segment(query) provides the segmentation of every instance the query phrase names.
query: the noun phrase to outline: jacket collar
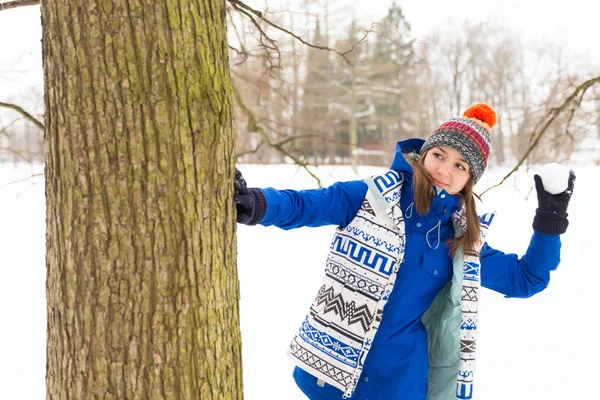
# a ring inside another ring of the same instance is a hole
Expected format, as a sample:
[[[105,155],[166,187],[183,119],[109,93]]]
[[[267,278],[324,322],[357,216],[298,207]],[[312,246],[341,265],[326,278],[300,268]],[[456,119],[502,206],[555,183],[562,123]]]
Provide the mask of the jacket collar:
[[[409,153],[413,152],[419,154],[421,148],[425,142],[425,140],[417,138],[413,138],[411,139],[403,140],[397,142],[395,152],[394,159],[390,168],[390,169],[395,170],[402,172],[410,172],[412,176],[412,168],[408,162],[407,162],[402,154],[405,153]]]

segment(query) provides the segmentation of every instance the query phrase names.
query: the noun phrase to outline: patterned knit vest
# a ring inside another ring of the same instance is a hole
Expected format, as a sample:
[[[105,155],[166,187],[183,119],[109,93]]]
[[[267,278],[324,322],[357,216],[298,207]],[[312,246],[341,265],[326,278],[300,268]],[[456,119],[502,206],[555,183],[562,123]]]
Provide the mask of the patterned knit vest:
[[[401,188],[405,178],[398,171],[388,171],[382,174],[365,180],[369,189],[358,213],[346,227],[338,227],[333,237],[326,263],[324,280],[310,309],[288,350],[288,354],[295,364],[315,377],[343,391],[345,399],[350,397],[355,389],[363,369],[363,365],[381,321],[384,307],[391,293],[404,255],[405,241],[404,219],[400,205]],[[439,360],[430,350],[429,400],[471,399],[475,364],[475,346],[477,322],[479,279],[479,258],[457,254],[454,259],[454,275],[459,275],[440,292],[423,318],[429,336],[430,348],[440,348],[439,343],[432,342],[448,343],[452,350],[442,352],[457,355],[451,360]],[[456,212],[453,217],[456,236],[462,234],[466,223],[462,213]],[[455,383],[448,387],[448,362],[457,367],[451,371]],[[493,215],[482,219],[482,239],[492,219]],[[444,336],[441,332],[448,332],[449,322],[459,341]],[[438,364],[445,366],[439,370],[434,367]]]

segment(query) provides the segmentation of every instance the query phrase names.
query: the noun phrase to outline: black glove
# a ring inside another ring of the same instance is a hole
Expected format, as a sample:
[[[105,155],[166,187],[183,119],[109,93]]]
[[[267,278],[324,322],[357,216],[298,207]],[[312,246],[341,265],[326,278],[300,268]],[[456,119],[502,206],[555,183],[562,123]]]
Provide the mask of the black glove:
[[[255,225],[261,221],[262,221],[266,211],[266,200],[264,195],[260,189],[252,188],[248,188],[245,180],[240,171],[236,169],[234,188],[234,199],[236,204],[237,216],[237,222],[248,225]]]
[[[570,171],[567,190],[559,194],[553,195],[545,191],[541,177],[536,174],[534,178],[538,201],[538,206],[533,223],[533,229],[538,232],[548,234],[561,234],[567,231],[568,223],[568,218],[567,209],[569,201],[573,192],[574,184],[576,178],[574,172]]]

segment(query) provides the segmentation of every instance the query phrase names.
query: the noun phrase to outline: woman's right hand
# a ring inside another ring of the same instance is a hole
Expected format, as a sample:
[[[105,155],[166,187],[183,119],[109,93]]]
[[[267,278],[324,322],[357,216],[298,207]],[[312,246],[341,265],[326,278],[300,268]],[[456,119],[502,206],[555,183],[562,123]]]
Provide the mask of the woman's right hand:
[[[264,217],[266,210],[266,200],[261,190],[256,188],[248,188],[245,180],[241,172],[237,168],[236,170],[234,184],[234,197],[237,213],[237,222],[248,225],[254,225],[260,222]]]

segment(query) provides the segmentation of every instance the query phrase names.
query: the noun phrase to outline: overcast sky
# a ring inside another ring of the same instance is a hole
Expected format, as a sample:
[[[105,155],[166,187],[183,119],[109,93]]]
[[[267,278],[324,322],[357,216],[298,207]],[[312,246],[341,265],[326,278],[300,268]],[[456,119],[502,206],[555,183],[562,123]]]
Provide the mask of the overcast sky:
[[[550,39],[576,50],[586,53],[596,62],[600,62],[600,46],[598,42],[600,35],[600,2],[585,0],[497,0],[493,1],[475,0],[400,0],[396,3],[401,5],[412,28],[413,35],[417,38],[426,34],[445,22],[450,18],[460,21],[467,19],[471,21],[492,21],[512,28],[527,40],[540,41]],[[348,8],[354,4],[356,15],[366,26],[384,16],[393,0],[357,0],[353,2],[341,0],[330,0],[333,9],[341,7]],[[285,8],[301,8],[299,0],[246,0],[247,4],[257,8],[263,8],[266,4],[273,10]]]

